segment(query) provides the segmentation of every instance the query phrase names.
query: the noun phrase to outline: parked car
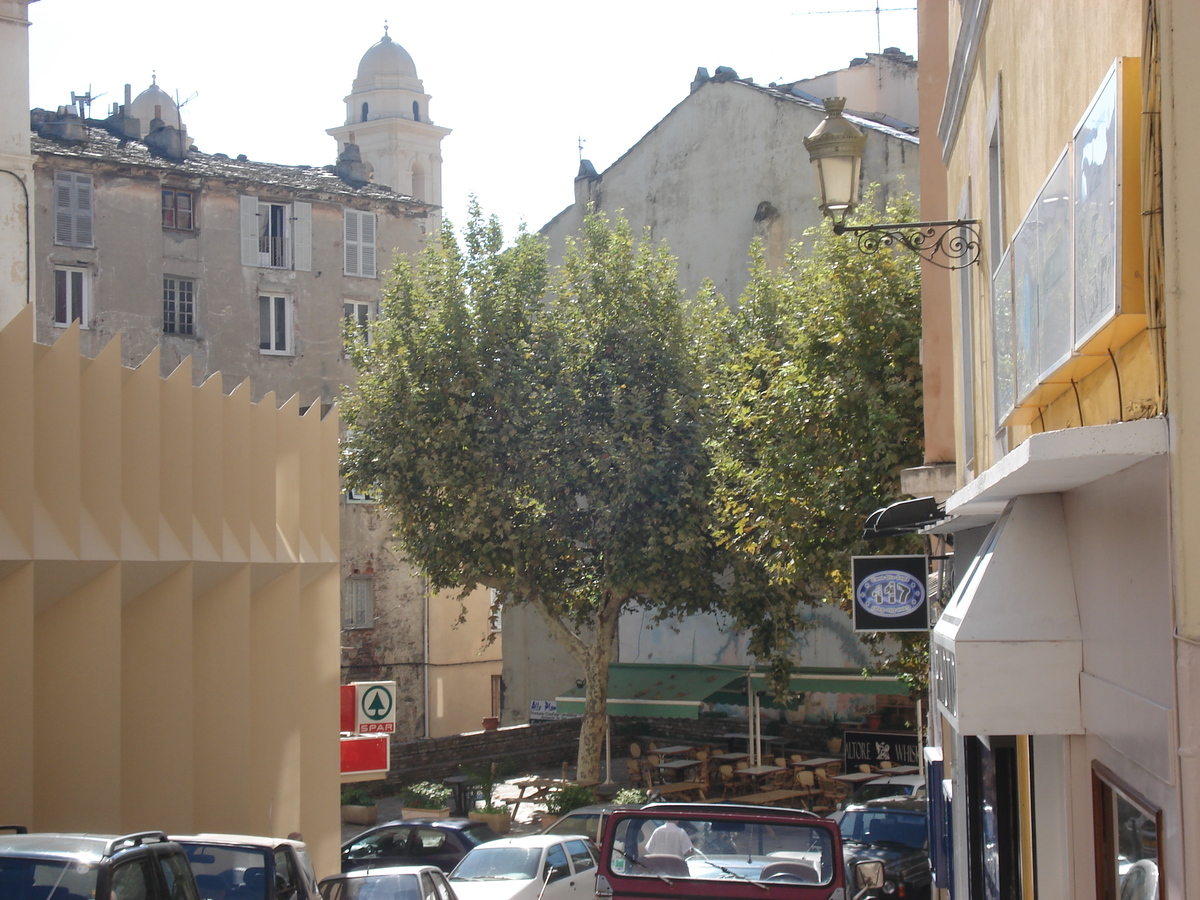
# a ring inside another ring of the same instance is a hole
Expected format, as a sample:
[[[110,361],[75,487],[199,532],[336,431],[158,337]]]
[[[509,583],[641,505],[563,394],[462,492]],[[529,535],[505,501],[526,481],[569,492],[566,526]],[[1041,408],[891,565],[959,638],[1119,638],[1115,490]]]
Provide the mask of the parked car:
[[[443,871],[435,866],[410,866],[382,867],[370,870],[362,869],[326,877],[319,882],[319,889],[322,900],[459,900]]]
[[[405,865],[433,865],[448,873],[474,846],[500,838],[499,833],[485,823],[461,819],[417,819],[391,821],[361,833],[342,844],[342,871],[347,872],[358,869]]]
[[[842,859],[842,841],[835,823],[810,812],[732,803],[652,803],[637,809],[615,809],[609,815],[601,845],[596,888],[597,896],[619,900],[655,900],[709,898],[735,900],[831,900],[849,897]]]
[[[199,895],[183,849],[161,832],[141,832],[122,836],[44,833],[0,835],[0,896],[5,900],[199,900]]]
[[[623,805],[607,804],[596,804],[578,808],[560,817],[539,832],[543,834],[568,835],[575,834],[586,836],[598,845],[601,839],[605,823],[609,814],[616,808],[640,808],[640,804]]]
[[[869,800],[891,796],[907,796],[924,797],[926,792],[924,776],[917,774],[912,775],[887,776],[867,782],[859,786],[843,805],[844,807],[861,804]]]
[[[228,834],[198,834],[172,837],[185,851],[203,900],[319,900],[316,877],[305,843],[295,840]]]
[[[462,900],[592,900],[596,895],[597,849],[591,841],[580,835],[563,836],[542,834],[499,839],[473,848],[451,872],[450,881]]]
[[[932,880],[928,851],[927,799],[895,796],[875,799],[848,807],[842,812],[838,823],[843,841],[844,858],[848,866],[856,860],[869,859],[883,860],[884,865],[884,884],[878,896],[902,896],[909,900],[930,897]]]

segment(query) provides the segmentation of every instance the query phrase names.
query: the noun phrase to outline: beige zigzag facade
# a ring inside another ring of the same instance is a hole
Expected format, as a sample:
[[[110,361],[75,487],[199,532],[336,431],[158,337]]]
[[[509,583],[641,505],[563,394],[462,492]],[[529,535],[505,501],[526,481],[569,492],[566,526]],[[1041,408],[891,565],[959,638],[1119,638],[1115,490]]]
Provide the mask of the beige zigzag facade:
[[[91,359],[81,356],[77,326],[51,346],[33,343],[30,305],[0,330],[0,379],[11,388],[0,397],[0,623],[0,818],[44,830],[123,832],[151,827],[184,833],[197,829],[268,834],[306,833],[322,871],[337,860],[337,718],[339,582],[337,416],[299,415],[295,398],[277,410],[272,394],[253,404],[246,384],[226,396],[218,378],[194,388],[188,361],[164,379],[154,359],[134,370],[121,365],[119,337]]]

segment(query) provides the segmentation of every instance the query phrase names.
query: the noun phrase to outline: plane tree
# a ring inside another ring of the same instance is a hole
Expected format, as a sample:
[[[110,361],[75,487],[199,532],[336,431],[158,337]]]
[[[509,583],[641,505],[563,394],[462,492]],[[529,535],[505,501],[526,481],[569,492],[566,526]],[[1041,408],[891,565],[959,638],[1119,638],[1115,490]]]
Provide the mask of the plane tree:
[[[486,221],[475,206],[460,243],[450,227],[414,261],[400,260],[368,339],[351,342],[358,387],[343,404],[347,428],[342,467],[349,484],[375,493],[392,520],[399,547],[437,589],[492,587],[511,603],[530,603],[583,669],[586,685],[578,764],[580,779],[599,778],[608,678],[620,612],[637,603],[664,617],[720,609],[730,600],[730,573],[747,582],[754,565],[727,559],[713,515],[705,390],[695,342],[676,283],[674,261],[663,247],[635,240],[627,221],[590,214],[557,271],[551,272],[542,239],[522,232],[509,247],[495,218]],[[762,592],[743,591],[735,615],[754,607],[754,623],[783,635],[791,626],[795,610],[764,583]]]

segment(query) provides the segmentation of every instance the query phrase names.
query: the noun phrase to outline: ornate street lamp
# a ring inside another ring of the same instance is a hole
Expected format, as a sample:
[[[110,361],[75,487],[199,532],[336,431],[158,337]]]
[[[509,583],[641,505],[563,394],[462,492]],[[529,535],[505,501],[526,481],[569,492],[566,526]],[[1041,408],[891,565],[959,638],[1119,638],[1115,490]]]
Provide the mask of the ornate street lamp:
[[[804,141],[811,160],[820,194],[820,209],[832,219],[835,234],[854,233],[861,251],[871,253],[900,244],[929,262],[947,269],[960,269],[979,261],[981,242],[977,220],[959,220],[850,226],[844,223],[858,202],[861,165],[866,137],[855,125],[843,116],[845,98],[825,98],[826,116]]]

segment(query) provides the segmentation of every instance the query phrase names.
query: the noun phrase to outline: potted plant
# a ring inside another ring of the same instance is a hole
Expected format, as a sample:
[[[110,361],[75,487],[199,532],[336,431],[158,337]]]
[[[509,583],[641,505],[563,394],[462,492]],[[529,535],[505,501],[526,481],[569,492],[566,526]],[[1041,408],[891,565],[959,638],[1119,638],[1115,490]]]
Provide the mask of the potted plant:
[[[492,762],[490,766],[467,770],[466,773],[476,788],[481,798],[479,807],[468,812],[468,819],[485,822],[501,835],[507,833],[511,827],[511,812],[505,803],[497,803],[495,796],[495,786],[499,777],[497,762]]]
[[[827,751],[832,755],[837,755],[841,753],[843,740],[842,731],[843,716],[835,713],[829,720],[827,724]]]
[[[449,818],[448,802],[451,796],[451,788],[430,782],[420,782],[406,786],[403,790],[402,818]]]
[[[341,818],[344,823],[366,826],[372,826],[376,824],[378,813],[376,799],[360,786],[343,790],[341,797]]]

